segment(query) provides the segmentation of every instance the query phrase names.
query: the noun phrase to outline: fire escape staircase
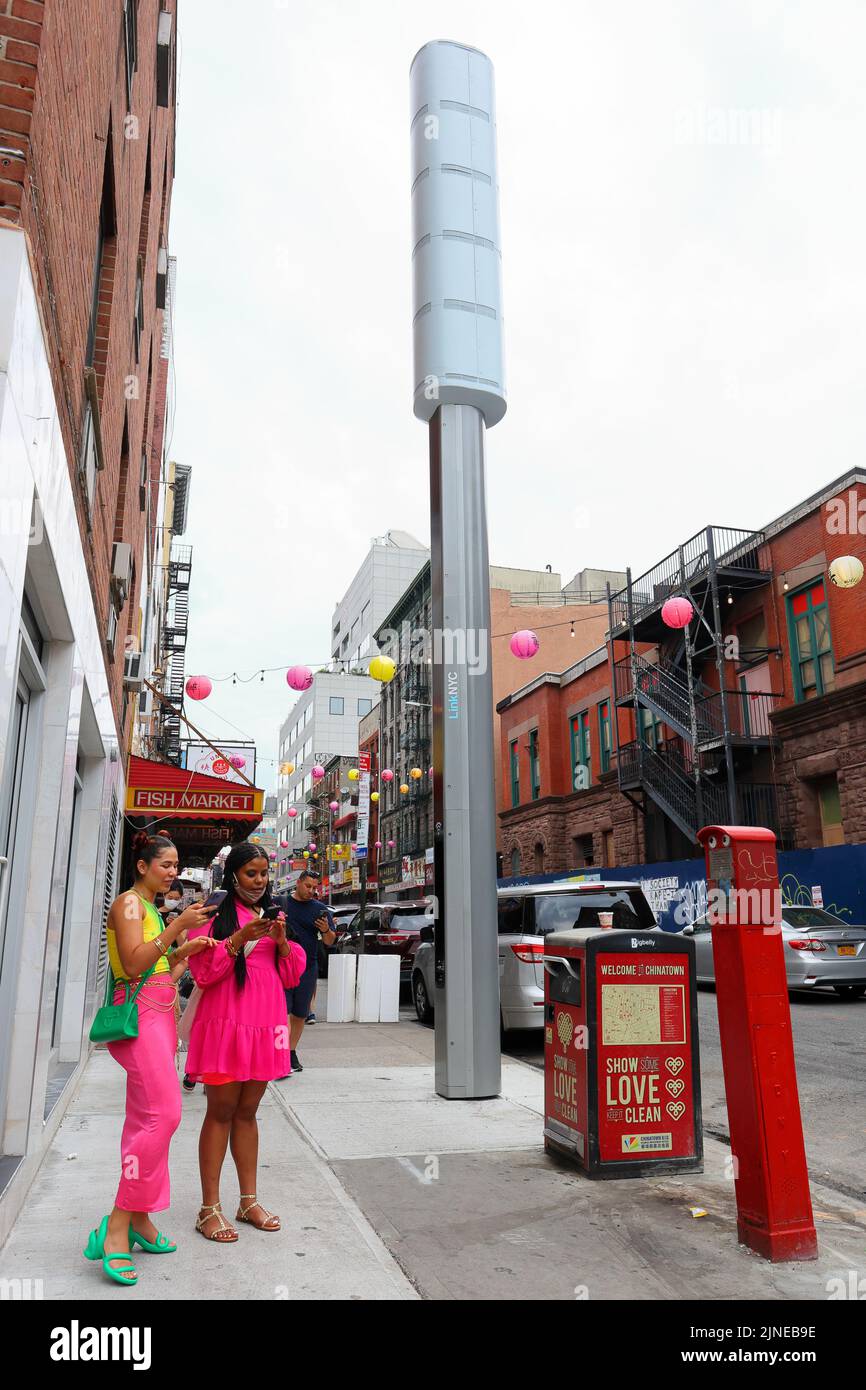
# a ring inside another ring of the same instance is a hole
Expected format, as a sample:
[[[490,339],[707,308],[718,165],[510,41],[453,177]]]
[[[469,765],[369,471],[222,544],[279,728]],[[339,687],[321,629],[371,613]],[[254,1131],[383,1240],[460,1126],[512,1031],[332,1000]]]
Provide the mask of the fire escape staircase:
[[[182,704],[184,693],[185,660],[189,615],[189,594],[192,547],[184,546],[171,551],[168,567],[167,619],[162,631],[162,656],[167,665],[167,691],[172,704],[177,707]],[[180,717],[172,711],[166,711],[162,728],[162,753],[172,762],[180,762]]]

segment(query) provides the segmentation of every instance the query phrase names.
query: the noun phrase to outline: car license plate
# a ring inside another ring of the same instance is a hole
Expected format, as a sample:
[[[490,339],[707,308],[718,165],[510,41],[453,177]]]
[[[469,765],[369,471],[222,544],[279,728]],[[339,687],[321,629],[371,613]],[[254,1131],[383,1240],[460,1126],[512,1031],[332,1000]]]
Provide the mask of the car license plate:
[[[838,945],[837,950],[838,954],[844,956],[856,956],[856,947],[852,945]]]

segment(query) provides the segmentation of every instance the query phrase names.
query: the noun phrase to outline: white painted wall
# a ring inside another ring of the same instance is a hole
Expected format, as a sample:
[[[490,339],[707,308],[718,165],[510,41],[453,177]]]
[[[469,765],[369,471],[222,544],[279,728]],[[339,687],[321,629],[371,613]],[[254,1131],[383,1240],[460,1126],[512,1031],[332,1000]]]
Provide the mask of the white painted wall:
[[[9,867],[10,914],[0,990],[9,1003],[4,1105],[0,1113],[0,1147],[5,1154],[24,1156],[0,1203],[0,1243],[5,1236],[64,1111],[61,1103],[43,1120],[49,1065],[85,1059],[92,1001],[87,995],[88,980],[92,982],[100,934],[107,803],[112,790],[122,806],[124,785],[100,637],[84,560],[67,465],[24,234],[6,227],[0,230],[0,780],[4,773],[17,674],[21,602],[28,565],[47,629],[43,663],[47,688],[31,699],[33,737],[27,791],[33,830]],[[86,754],[81,826],[68,924],[68,954],[57,1052],[49,1054],[66,880],[76,753]],[[38,497],[41,525],[32,536],[28,526],[34,499]]]

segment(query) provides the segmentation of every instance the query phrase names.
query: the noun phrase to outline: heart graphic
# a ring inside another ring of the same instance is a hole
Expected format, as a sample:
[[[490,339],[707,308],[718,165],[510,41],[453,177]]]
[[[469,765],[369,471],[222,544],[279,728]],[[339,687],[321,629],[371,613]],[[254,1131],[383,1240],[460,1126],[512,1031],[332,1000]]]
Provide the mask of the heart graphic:
[[[573,1021],[570,1015],[560,1012],[557,1017],[557,1032],[563,1047],[568,1047],[573,1035]]]
[[[678,1120],[685,1111],[685,1104],[681,1101],[667,1103],[666,1108],[667,1112],[673,1120]]]
[[[678,1080],[671,1080],[666,1083],[666,1089],[668,1093],[674,1097],[680,1096],[684,1088],[684,1080],[680,1079]]]
[[[673,1076],[677,1076],[684,1066],[684,1060],[681,1056],[677,1058],[669,1058],[665,1060],[665,1066]]]

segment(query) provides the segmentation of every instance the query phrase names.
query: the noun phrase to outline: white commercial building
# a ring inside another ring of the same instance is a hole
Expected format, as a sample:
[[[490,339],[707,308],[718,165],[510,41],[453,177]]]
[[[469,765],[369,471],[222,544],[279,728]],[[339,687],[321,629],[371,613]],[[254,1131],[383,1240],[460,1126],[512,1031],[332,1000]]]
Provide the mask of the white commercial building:
[[[335,608],[332,620],[331,652],[334,658],[353,666],[363,661],[377,650],[372,635],[430,557],[429,549],[410,534],[399,530],[390,530],[382,537],[374,540],[364,561],[351,582],[346,593]]]
[[[279,764],[295,764],[291,774],[280,774],[278,785],[278,825],[281,839],[290,844],[284,855],[289,859],[292,849],[302,849],[309,839],[309,808],[306,799],[312,787],[311,769],[317,762],[323,765],[334,755],[357,757],[359,722],[379,698],[380,685],[365,673],[370,658],[378,650],[372,635],[429,558],[429,549],[409,533],[393,529],[373,541],[363,562],[334,611],[331,627],[332,670],[318,672],[310,689],[300,695],[279,731]],[[293,818],[288,814],[290,808],[298,812]]]
[[[279,777],[277,822],[280,840],[288,840],[290,847],[303,848],[309,837],[309,809],[307,797],[313,785],[312,768],[318,763],[323,766],[335,755],[357,757],[359,720],[370,711],[379,696],[380,684],[368,676],[326,671],[317,674],[311,687],[300,696],[280,730],[280,764],[294,764],[293,773]],[[288,815],[290,808],[298,813],[293,817]]]

